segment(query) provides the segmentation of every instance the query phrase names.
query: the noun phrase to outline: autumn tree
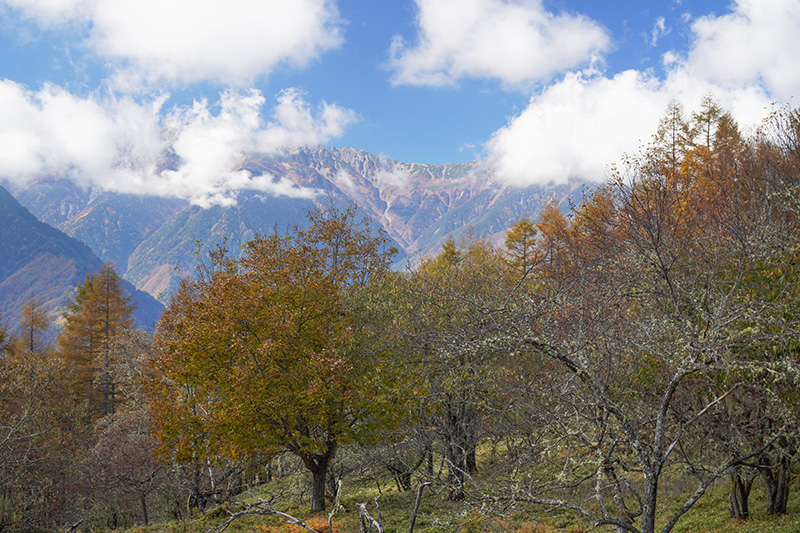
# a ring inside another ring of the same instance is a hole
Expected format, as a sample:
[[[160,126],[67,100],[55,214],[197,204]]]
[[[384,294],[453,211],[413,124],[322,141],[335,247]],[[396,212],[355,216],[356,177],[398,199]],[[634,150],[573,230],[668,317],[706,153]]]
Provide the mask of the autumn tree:
[[[211,254],[210,263],[174,297],[157,328],[157,352],[152,363],[162,377],[155,390],[155,421],[160,438],[175,449],[179,459],[190,460],[199,454],[234,459],[272,455],[284,449],[299,457],[312,476],[312,512],[325,509],[325,478],[337,448],[360,434],[365,421],[375,424],[380,420],[382,394],[376,385],[379,356],[360,342],[361,322],[353,307],[372,281],[386,273],[393,254],[386,237],[368,221],[358,222],[353,208],[344,211],[334,208],[310,212],[308,229],[294,228],[284,234],[260,235],[244,246],[242,259],[234,259],[222,248]]]
[[[422,262],[419,266],[396,278],[396,289],[388,303],[393,312],[392,326],[398,339],[397,364],[405,367],[414,391],[398,392],[398,396],[413,395],[417,400],[413,416],[403,427],[406,437],[417,427],[416,437],[425,443],[425,451],[430,454],[432,442],[440,443],[448,472],[446,480],[452,500],[464,497],[465,480],[477,470],[476,450],[479,443],[490,431],[486,423],[487,412],[500,400],[493,392],[491,383],[501,351],[482,342],[499,325],[491,316],[491,310],[501,306],[505,280],[503,259],[487,241],[473,236],[466,238],[459,244],[452,240],[446,241],[438,255]],[[529,268],[529,237],[527,226],[518,232],[519,256],[514,262],[521,269]]]
[[[95,513],[97,525],[101,527],[109,525],[116,526],[132,525],[136,523],[147,525],[159,509],[151,500],[154,493],[178,494],[180,482],[169,464],[160,461],[157,453],[158,441],[152,433],[152,422],[148,412],[139,407],[117,414],[112,422],[99,428],[93,443],[80,465],[81,473],[79,488],[88,505],[103,510]],[[91,517],[86,517],[89,526]]]
[[[707,113],[715,127],[693,129],[677,106],[671,106],[652,148],[630,161],[625,172],[587,197],[567,218],[548,211],[539,222],[538,258],[532,269],[514,269],[527,278],[512,285],[519,289],[485,318],[505,325],[485,338],[483,343],[513,350],[516,358],[542,362],[527,367],[547,369],[526,378],[535,387],[534,375],[545,382],[547,393],[516,396],[546,408],[538,456],[564,462],[557,476],[552,476],[553,467],[534,471],[528,478],[511,478],[512,501],[564,506],[582,513],[594,526],[609,525],[620,531],[655,531],[663,472],[677,467],[695,479],[696,489],[681,506],[669,512],[662,531],[669,531],[714,482],[772,450],[795,425],[789,409],[774,384],[757,376],[774,375],[788,385],[795,377],[792,358],[774,357],[798,331],[796,285],[771,273],[793,268],[785,249],[794,249],[791,204],[784,204],[769,181],[770,172],[749,165],[747,146],[740,144],[725,114]],[[754,446],[732,446],[737,437],[754,430],[765,413],[772,413],[772,426],[759,434]],[[592,509],[562,498],[563,490],[590,489],[598,506]],[[744,420],[735,398],[761,398],[769,408]],[[695,141],[692,131],[713,132],[712,147]],[[496,493],[480,503],[507,501]]]
[[[68,493],[72,465],[80,453],[81,429],[74,424],[78,415],[66,389],[70,373],[43,338],[46,322],[42,320],[41,307],[33,301],[26,306],[20,325],[21,335],[13,335],[6,354],[0,358],[0,529],[27,531],[49,530],[75,516]]]
[[[121,280],[112,263],[106,262],[98,272],[88,274],[66,306],[64,314],[65,325],[58,339],[58,345],[65,362],[75,370],[76,377],[73,388],[77,396],[86,403],[88,416],[93,419],[114,413],[119,398],[113,373],[113,347],[115,337],[132,327],[134,307],[130,296],[126,295]]]
[[[767,198],[759,203],[772,221],[771,228],[774,234],[758,234],[755,238],[776,242],[770,261],[765,261],[761,268],[762,277],[769,281],[767,290],[762,293],[774,307],[779,307],[784,311],[773,318],[769,333],[785,332],[781,343],[765,343],[752,345],[752,356],[772,361],[776,364],[792,364],[797,362],[798,347],[796,329],[792,330],[797,321],[798,283],[800,276],[800,241],[797,236],[800,229],[797,216],[800,211],[800,110],[786,108],[775,108],[751,143],[744,174],[758,176],[759,180],[748,187],[757,193],[745,196],[747,202],[753,203],[752,196]],[[792,463],[796,461],[800,445],[797,425],[778,438],[758,460],[758,469],[765,488],[767,512],[771,514],[786,514],[792,475]],[[788,419],[797,422],[798,400],[794,395],[795,385],[779,374],[769,381],[789,406],[788,412],[766,412],[756,436],[762,440]]]
[[[514,224],[507,232],[505,242],[506,254],[506,258],[510,266],[518,271],[515,277],[518,279],[525,279],[529,271],[536,267],[539,262],[543,259],[543,254],[539,247],[538,236],[538,229],[535,224],[531,219],[524,217]],[[548,208],[552,208],[552,204],[548,204]]]
[[[766,273],[787,261],[775,252],[786,244],[785,217],[765,174],[748,163],[748,150],[731,126],[729,118],[707,101],[697,119],[705,142],[696,142],[684,151],[677,168],[661,164],[657,152],[631,168],[630,181],[617,185],[624,242],[636,252],[640,284],[628,284],[647,299],[637,305],[637,313],[644,321],[639,326],[646,336],[639,339],[639,351],[650,355],[662,372],[665,385],[659,394],[648,465],[640,461],[646,479],[642,503],[642,531],[652,530],[657,502],[658,478],[670,459],[684,463],[697,481],[697,490],[666,522],[670,528],[715,479],[733,473],[739,465],[751,462],[778,442],[791,419],[781,418],[747,447],[726,445],[725,453],[710,443],[737,443],[763,420],[764,411],[747,413],[748,404],[731,411],[731,399],[760,397],[769,404],[779,402],[770,384],[754,378],[770,366],[782,376],[792,378],[787,366],[766,354],[796,330],[797,324],[785,317],[793,315],[797,300],[789,297],[792,284],[779,283]],[[725,421],[713,435],[705,433],[714,419]],[[752,351],[757,346],[768,351]]]
[[[22,355],[42,355],[52,347],[47,339],[47,334],[50,324],[40,302],[37,298],[33,297],[28,301],[23,309],[19,325],[19,334],[14,336],[8,336],[6,342],[7,350],[13,354]]]

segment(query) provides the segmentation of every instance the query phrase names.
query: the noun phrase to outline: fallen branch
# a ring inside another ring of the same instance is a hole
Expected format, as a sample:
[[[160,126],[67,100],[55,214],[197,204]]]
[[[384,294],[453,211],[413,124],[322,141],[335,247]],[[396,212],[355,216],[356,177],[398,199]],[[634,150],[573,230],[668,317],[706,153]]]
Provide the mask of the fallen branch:
[[[214,528],[209,529],[208,533],[222,533],[235,521],[243,516],[254,515],[260,515],[265,516],[276,515],[286,519],[287,523],[295,525],[313,533],[318,533],[301,520],[286,513],[277,510],[266,500],[257,497],[258,503],[252,503],[237,501],[231,503],[244,508],[243,510],[235,512],[227,511],[230,516],[225,522]],[[248,493],[251,497],[253,494]]]

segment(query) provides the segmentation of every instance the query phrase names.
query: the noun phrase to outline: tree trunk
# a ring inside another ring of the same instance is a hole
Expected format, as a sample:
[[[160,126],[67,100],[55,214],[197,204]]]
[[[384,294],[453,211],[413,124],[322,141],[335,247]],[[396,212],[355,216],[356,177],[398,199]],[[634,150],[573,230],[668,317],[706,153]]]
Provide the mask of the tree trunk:
[[[766,469],[762,471],[762,479],[764,483],[767,501],[767,513],[775,515],[787,514],[788,499],[791,477],[791,462],[789,458],[782,454],[771,469]]]
[[[392,470],[392,475],[397,487],[398,492],[403,492],[410,491],[412,487],[412,473],[409,471],[402,471],[398,469]]]
[[[311,511],[312,513],[325,511],[326,503],[325,493],[327,474],[327,470],[329,462],[329,458],[317,461],[317,468],[312,471],[312,477]]]
[[[641,533],[654,533],[655,529],[655,518],[658,487],[658,476],[651,474],[645,474],[645,482],[641,513]]]
[[[335,442],[328,442],[323,452],[319,452],[311,454],[303,453],[297,454],[302,460],[307,469],[311,472],[312,476],[311,505],[311,513],[323,512],[326,507],[326,500],[325,496],[327,484],[328,470],[336,450],[336,446]]]
[[[142,511],[143,519],[143,525],[145,526],[149,525],[149,521],[147,505],[146,500],[147,492],[140,492],[140,502]]]
[[[434,465],[433,446],[430,442],[425,445],[426,473],[429,479],[433,479],[434,475]]]
[[[613,498],[617,511],[617,519],[626,524],[631,525],[633,516],[628,507],[625,500],[622,487],[614,465],[607,459],[603,466],[605,474],[611,485],[613,493]],[[620,533],[627,531],[624,527],[618,526],[616,530]]]
[[[737,472],[729,475],[730,483],[729,505],[730,517],[743,520],[749,518],[749,508],[748,501],[753,481],[752,477],[748,478],[744,478]]]
[[[192,475],[191,490],[187,506],[188,513],[191,517],[191,509],[196,509],[201,512],[204,512],[207,502],[207,496],[201,491],[202,469],[201,465],[196,462],[193,465]]]
[[[232,497],[242,493],[245,489],[243,479],[243,468],[238,467],[230,474],[226,491],[226,500]]]
[[[403,491],[410,491],[412,487],[412,472],[404,472],[399,476],[400,480],[400,484],[402,487]]]
[[[466,455],[466,469],[469,474],[474,475],[477,473],[477,462],[476,457],[475,446],[472,446],[467,450]]]
[[[307,452],[303,450],[298,446],[291,449],[296,456],[301,459],[305,466],[312,475],[311,506],[311,512],[316,513],[325,511],[326,505],[326,500],[325,496],[327,484],[328,472],[330,464],[334,457],[337,447],[337,443],[333,438],[320,445],[320,450],[312,453]]]
[[[417,490],[414,508],[411,516],[409,528],[409,533],[413,533],[418,512],[421,500],[422,494],[423,489],[430,483],[428,482],[420,484]]]
[[[453,501],[458,501],[464,498],[464,475],[466,468],[466,455],[463,449],[448,440],[445,444],[445,456],[448,463],[448,483],[450,487],[449,499]]]

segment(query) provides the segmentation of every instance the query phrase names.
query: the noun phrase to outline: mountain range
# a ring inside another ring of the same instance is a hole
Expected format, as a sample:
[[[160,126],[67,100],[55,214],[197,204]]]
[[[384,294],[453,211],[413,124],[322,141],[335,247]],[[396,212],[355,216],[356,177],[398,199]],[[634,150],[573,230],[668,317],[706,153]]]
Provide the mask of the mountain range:
[[[274,180],[289,181],[296,187],[317,192],[313,198],[274,196],[258,191],[242,191],[233,205],[204,208],[179,199],[115,193],[91,186],[83,186],[68,178],[51,176],[34,181],[12,191],[17,201],[41,222],[80,242],[63,246],[73,247],[75,275],[67,283],[80,282],[87,268],[101,261],[113,261],[119,273],[136,288],[165,303],[183,276],[193,273],[204,251],[223,243],[234,252],[256,234],[282,230],[293,224],[303,225],[306,211],[318,204],[356,205],[360,213],[380,223],[400,251],[397,267],[437,251],[445,238],[457,239],[466,232],[497,238],[522,216],[534,217],[547,202],[562,203],[579,200],[586,183],[576,180],[560,185],[534,185],[522,188],[495,183],[491,173],[476,163],[437,165],[395,162],[385,157],[350,148],[303,148],[276,156],[253,154],[241,166],[253,175],[271,175]],[[16,286],[14,304],[9,306],[0,290],[0,305],[5,316],[14,316],[22,294],[48,284],[50,274],[12,281],[2,276],[22,259],[0,259],[0,286]],[[27,259],[28,269],[40,263],[44,273],[52,271],[52,257],[43,255],[34,263]],[[17,222],[12,233],[33,232]],[[48,289],[49,299],[56,303],[59,289]],[[4,245],[10,231],[4,231],[0,245]],[[0,209],[16,211],[5,202]]]
[[[40,221],[11,196],[7,190],[0,186],[0,246],[2,250],[0,257],[0,313],[7,327],[19,323],[23,308],[34,299],[53,324],[59,324],[64,305],[76,286],[83,282],[87,274],[99,270],[103,262],[87,245]],[[128,282],[124,282],[123,286],[127,293],[132,295],[137,307],[133,315],[137,326],[152,331],[163,306],[148,293],[138,290]]]

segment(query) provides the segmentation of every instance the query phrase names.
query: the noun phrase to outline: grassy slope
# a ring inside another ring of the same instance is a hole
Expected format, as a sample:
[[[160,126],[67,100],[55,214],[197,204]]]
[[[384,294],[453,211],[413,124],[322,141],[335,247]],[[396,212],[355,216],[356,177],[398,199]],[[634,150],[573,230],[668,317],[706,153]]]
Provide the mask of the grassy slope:
[[[418,533],[431,531],[470,532],[577,533],[589,529],[589,524],[567,510],[547,511],[541,507],[531,506],[519,507],[499,517],[482,517],[476,513],[460,516],[460,505],[446,500],[446,494],[425,491],[414,531]],[[800,531],[800,504],[793,488],[788,516],[769,517],[764,510],[763,495],[758,484],[754,488],[750,500],[752,519],[745,521],[729,519],[727,484],[721,483],[712,488],[679,522],[673,531],[701,533],[792,533]],[[377,496],[386,533],[407,532],[415,495],[410,492],[400,493],[386,480],[382,480],[380,493],[375,479],[345,485],[342,503],[346,510],[333,516],[334,532],[346,533],[359,531],[357,503],[366,501],[371,516],[377,516],[373,501]],[[129,533],[183,532],[190,533],[205,532],[223,522],[228,517],[225,509],[219,508],[191,520],[134,529]],[[235,522],[227,531],[236,532],[259,531],[265,533],[305,531],[296,526],[290,526],[277,517],[244,517]],[[275,504],[275,508],[306,521],[311,526],[320,530],[328,523],[324,515],[309,515],[307,502],[292,498]],[[680,494],[661,499],[662,511],[658,527],[662,527],[672,509],[678,508],[683,500]],[[287,491],[286,483],[276,483],[258,489],[255,494],[266,499],[270,493]],[[608,527],[601,531],[614,531]]]

